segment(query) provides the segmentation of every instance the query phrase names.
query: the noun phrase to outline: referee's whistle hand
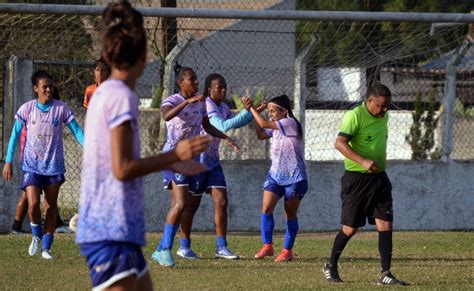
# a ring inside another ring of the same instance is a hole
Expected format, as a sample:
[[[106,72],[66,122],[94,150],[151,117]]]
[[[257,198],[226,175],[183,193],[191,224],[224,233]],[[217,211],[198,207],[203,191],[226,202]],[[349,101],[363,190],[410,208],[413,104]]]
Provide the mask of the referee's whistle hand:
[[[379,167],[376,161],[370,160],[364,160],[363,167],[370,173],[377,172],[379,169]]]

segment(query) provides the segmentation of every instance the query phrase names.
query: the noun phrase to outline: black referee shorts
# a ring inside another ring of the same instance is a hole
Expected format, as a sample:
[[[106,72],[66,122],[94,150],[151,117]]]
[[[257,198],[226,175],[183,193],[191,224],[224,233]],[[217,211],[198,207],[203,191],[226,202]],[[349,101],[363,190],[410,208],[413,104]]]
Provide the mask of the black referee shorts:
[[[352,172],[346,171],[341,179],[341,195],[342,203],[341,224],[355,228],[361,227],[366,224],[367,217],[369,224],[375,224],[375,218],[387,221],[393,221],[392,194],[391,196],[392,186],[390,180],[385,172],[372,174],[368,173]]]

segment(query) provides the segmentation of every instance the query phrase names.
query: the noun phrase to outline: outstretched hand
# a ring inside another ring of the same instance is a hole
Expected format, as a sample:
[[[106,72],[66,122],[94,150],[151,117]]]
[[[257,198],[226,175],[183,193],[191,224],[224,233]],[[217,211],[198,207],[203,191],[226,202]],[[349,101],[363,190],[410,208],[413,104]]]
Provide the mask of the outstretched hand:
[[[191,139],[187,139],[179,141],[176,146],[175,151],[176,157],[177,155],[178,160],[183,161],[189,160],[206,150],[209,146],[211,138],[207,136],[199,136]]]
[[[260,113],[266,109],[268,102],[264,100],[265,101],[263,101],[258,105],[256,109],[258,113],[259,112]]]
[[[199,174],[208,170],[208,168],[203,164],[193,160],[189,160],[191,161],[184,161],[176,162],[170,165],[168,168],[174,172],[180,173],[186,176],[195,176]]]
[[[239,152],[240,150],[238,146],[232,139],[228,137],[228,138],[225,139],[226,143],[236,152]]]
[[[252,104],[252,100],[249,96],[245,96],[241,98],[242,103],[244,104],[244,108],[248,111],[250,111],[250,109],[253,105]]]

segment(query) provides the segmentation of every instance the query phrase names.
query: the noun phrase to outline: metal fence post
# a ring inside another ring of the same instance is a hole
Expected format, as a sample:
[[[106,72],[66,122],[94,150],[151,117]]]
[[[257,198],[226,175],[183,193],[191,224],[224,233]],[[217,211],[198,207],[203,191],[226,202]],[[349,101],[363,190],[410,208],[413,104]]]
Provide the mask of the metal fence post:
[[[454,52],[446,67],[446,75],[444,99],[444,108],[442,132],[441,149],[441,159],[444,161],[449,161],[453,146],[454,117],[454,110],[456,95],[456,82],[457,66],[472,44],[472,40],[465,39],[459,47]]]
[[[15,121],[14,117],[20,106],[28,100],[33,98],[30,79],[33,71],[33,61],[28,58],[24,59],[13,56],[6,62],[6,70],[4,88],[3,125],[2,123],[3,137],[2,143],[3,145],[3,161],[5,158],[11,131]],[[0,214],[0,232],[4,232],[9,230],[9,224],[15,210],[16,200],[18,193],[19,176],[21,172],[20,167],[20,162],[17,158],[19,151],[19,146],[17,146],[16,155],[12,162],[13,166],[14,174],[12,181],[4,182],[2,191],[0,191],[0,204],[3,208]]]
[[[305,121],[306,99],[306,65],[309,57],[316,47],[317,42],[315,37],[312,36],[310,43],[305,46],[298,55],[295,60],[295,75],[294,98],[294,112],[295,116],[301,124],[303,131],[303,135],[305,132]],[[303,143],[303,153],[304,151],[304,141]]]
[[[168,55],[165,59],[165,69],[163,79],[163,85],[162,100],[174,93],[175,76],[174,71],[174,67],[178,58],[184,53],[189,46],[193,39],[193,38],[189,33],[183,41],[177,44]],[[166,127],[165,122],[160,121],[159,140],[159,148],[161,149],[166,140]]]

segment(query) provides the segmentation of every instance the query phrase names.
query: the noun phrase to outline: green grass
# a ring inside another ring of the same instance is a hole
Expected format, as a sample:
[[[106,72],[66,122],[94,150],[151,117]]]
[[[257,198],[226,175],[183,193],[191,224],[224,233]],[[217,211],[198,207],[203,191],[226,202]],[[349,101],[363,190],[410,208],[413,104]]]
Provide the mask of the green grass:
[[[377,245],[377,232],[361,232],[354,237],[347,247],[340,261],[340,273],[345,283],[336,285],[327,283],[324,279],[321,270],[324,260],[329,255],[335,233],[319,233],[299,234],[295,248],[296,257],[292,262],[278,264],[269,259],[255,260],[253,256],[260,246],[260,239],[258,234],[233,233],[228,236],[231,249],[243,257],[237,261],[214,260],[214,235],[199,233],[193,234],[193,249],[204,259],[196,261],[177,260],[177,266],[172,269],[163,269],[148,259],[162,235],[149,233],[146,238],[149,244],[144,250],[149,266],[155,289],[177,290],[214,289],[312,289],[335,288],[367,289],[380,288],[376,286],[380,266]],[[474,232],[395,232],[394,237],[394,257],[392,263],[392,271],[400,278],[413,284],[409,288],[424,289],[474,289]],[[53,253],[55,260],[46,262],[38,255],[32,258],[26,253],[30,240],[30,235],[0,235],[0,289],[5,290],[31,289],[40,290],[84,290],[91,289],[88,274],[84,259],[79,255],[78,247],[74,243],[74,235],[56,235]],[[275,234],[275,247],[280,250],[282,243],[282,234]]]

